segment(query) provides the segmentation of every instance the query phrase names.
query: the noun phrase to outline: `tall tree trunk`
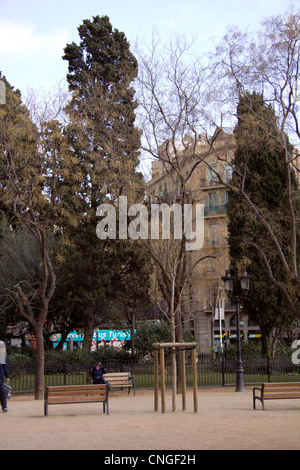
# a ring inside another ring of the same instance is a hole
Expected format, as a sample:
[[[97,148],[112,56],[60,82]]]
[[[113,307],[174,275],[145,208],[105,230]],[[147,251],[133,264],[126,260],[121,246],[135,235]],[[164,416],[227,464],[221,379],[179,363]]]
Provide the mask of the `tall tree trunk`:
[[[57,347],[56,345],[56,350],[61,351],[63,351],[64,344],[67,338],[69,333],[71,332],[69,331],[64,331],[66,332],[61,332],[61,337],[59,341]]]
[[[135,325],[135,314],[133,311],[132,315],[131,330],[131,341],[130,339],[131,347],[131,354],[134,355],[135,353],[135,343],[134,339]]]
[[[183,385],[183,381],[184,377],[183,377],[182,356],[183,352],[181,351],[177,351],[177,360],[176,364],[177,370],[177,393],[182,393]],[[182,325],[180,312],[177,311],[176,317],[176,321],[175,338],[176,342],[182,343],[184,342]]]
[[[43,329],[43,325],[40,321],[35,328],[36,344],[36,376],[35,395],[35,399],[42,400],[44,397],[44,344]]]
[[[91,351],[93,335],[94,325],[94,316],[92,312],[88,312],[86,315],[85,325],[84,330],[83,349],[87,351],[88,353]]]

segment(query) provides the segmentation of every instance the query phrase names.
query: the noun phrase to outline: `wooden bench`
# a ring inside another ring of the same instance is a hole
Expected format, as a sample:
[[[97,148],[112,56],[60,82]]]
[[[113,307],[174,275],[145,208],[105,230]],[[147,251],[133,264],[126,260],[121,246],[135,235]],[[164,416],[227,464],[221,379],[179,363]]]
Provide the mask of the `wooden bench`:
[[[44,410],[44,415],[48,416],[48,405],[63,404],[86,403],[97,402],[103,402],[103,411],[105,414],[105,408],[108,415],[109,413],[108,398],[109,386],[101,384],[100,385],[57,386],[46,387],[45,393]]]
[[[135,378],[130,375],[130,372],[115,372],[113,373],[106,373],[104,376],[105,380],[110,383],[110,388],[113,389],[119,389],[128,388],[128,394],[130,394],[130,391],[132,387],[134,391],[134,396],[136,392],[136,383]]]
[[[287,382],[289,383],[262,383],[262,387],[253,387],[253,409],[255,409],[255,404],[256,400],[260,400],[262,404],[262,409],[264,410],[264,400],[285,399],[293,399],[300,398],[300,383],[293,383]],[[259,395],[256,395],[256,391],[259,391]]]

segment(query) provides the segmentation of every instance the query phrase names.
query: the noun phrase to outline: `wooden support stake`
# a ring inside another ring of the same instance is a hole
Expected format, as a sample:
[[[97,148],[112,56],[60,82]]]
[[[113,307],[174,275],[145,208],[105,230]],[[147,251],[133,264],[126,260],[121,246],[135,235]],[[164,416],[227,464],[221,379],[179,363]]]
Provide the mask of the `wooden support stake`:
[[[158,411],[158,406],[159,386],[159,373],[158,360],[159,356],[158,349],[154,349],[154,385],[155,389],[154,398],[154,410],[157,411]]]
[[[175,348],[172,348],[172,411],[175,412],[176,410],[176,395],[177,379],[176,360],[176,352]]]
[[[172,374],[172,382],[173,387],[172,396],[172,411],[176,411],[176,365],[175,352],[176,348],[183,349],[181,352],[180,359],[182,362],[182,370],[183,374],[182,383],[182,409],[186,410],[186,379],[185,356],[185,348],[192,349],[192,365],[193,387],[194,408],[194,412],[198,412],[198,402],[197,395],[198,391],[197,382],[197,370],[196,351],[197,343],[176,343],[153,343],[154,355],[154,407],[155,411],[158,411],[159,394],[159,358],[160,360],[161,382],[161,408],[162,413],[166,413],[166,400],[165,357],[165,348],[172,348],[173,361]]]
[[[181,354],[182,368],[182,410],[186,410],[186,377],[185,358],[185,350],[183,350],[179,353]]]
[[[165,413],[166,409],[165,390],[165,353],[164,348],[160,348],[160,357],[161,377],[161,409],[162,413]]]
[[[197,391],[198,393],[197,384],[197,372],[196,353],[196,349],[195,347],[192,351],[192,361],[193,379],[193,387],[194,405],[194,412],[196,413],[198,410]]]

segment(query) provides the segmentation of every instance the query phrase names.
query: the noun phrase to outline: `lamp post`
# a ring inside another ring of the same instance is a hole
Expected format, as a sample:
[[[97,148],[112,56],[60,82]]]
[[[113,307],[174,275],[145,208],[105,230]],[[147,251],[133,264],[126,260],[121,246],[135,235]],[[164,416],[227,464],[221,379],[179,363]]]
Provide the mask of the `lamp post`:
[[[230,274],[230,271],[227,271],[225,276],[221,277],[225,285],[225,290],[228,296],[232,302],[236,304],[237,332],[237,362],[236,375],[237,373],[236,382],[236,392],[244,392],[244,373],[242,361],[241,345],[240,328],[240,302],[246,299],[249,291],[250,283],[250,276],[245,270],[240,279],[235,279],[235,277]]]

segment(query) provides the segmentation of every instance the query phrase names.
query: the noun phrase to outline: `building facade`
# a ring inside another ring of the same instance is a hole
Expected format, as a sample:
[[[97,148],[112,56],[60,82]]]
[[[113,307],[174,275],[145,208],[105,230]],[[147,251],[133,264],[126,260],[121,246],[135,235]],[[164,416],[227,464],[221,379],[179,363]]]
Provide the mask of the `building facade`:
[[[167,142],[160,151],[160,158],[152,164],[152,177],[147,186],[148,203],[172,204],[180,202],[195,204],[204,204],[204,243],[201,249],[185,254],[191,258],[187,261],[193,266],[180,300],[181,317],[184,328],[192,332],[202,351],[207,354],[211,348],[218,349],[221,343],[235,342],[236,336],[236,325],[235,306],[231,305],[225,294],[222,278],[229,266],[229,252],[227,242],[227,219],[226,206],[228,199],[228,192],[224,181],[230,181],[232,174],[231,161],[234,155],[235,147],[235,140],[231,129],[218,129],[210,140],[200,135],[196,142],[187,136],[183,142]],[[241,331],[246,340],[259,337],[259,328],[255,321],[244,314],[241,323]]]

